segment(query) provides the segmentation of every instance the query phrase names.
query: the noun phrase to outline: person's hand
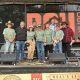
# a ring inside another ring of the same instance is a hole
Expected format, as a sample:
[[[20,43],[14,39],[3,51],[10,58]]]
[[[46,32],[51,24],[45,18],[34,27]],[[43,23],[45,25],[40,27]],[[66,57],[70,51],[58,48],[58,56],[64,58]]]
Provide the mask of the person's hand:
[[[72,45],[75,41],[76,40],[72,40],[70,44],[71,47]]]
[[[29,40],[27,41],[25,42],[27,43],[31,43],[31,41]]]
[[[56,46],[57,41],[56,40],[53,42],[53,46]]]
[[[56,45],[55,41],[53,44],[54,48]]]
[[[71,47],[73,43],[71,41],[70,45]]]
[[[61,39],[58,41],[62,41],[62,37]]]
[[[44,46],[46,46],[46,42],[44,42]]]
[[[25,44],[27,44],[27,41],[25,41]]]
[[[53,42],[57,44],[59,42],[57,40],[53,40],[55,41]]]

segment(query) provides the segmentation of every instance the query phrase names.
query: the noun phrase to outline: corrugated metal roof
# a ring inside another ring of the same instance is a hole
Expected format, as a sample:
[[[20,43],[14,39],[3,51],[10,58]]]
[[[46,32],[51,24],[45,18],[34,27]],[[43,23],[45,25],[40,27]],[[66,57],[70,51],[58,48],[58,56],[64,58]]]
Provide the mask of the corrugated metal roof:
[[[0,0],[0,4],[3,3],[5,4],[10,3],[23,3],[21,4],[25,3],[23,4],[28,3],[43,3],[56,2],[64,2],[68,0]]]
[[[68,0],[0,0],[0,2],[63,2]]]
[[[27,4],[31,3],[29,4],[36,3],[38,4],[43,3],[67,3],[65,2],[73,3],[80,3],[80,1],[78,0],[0,0],[0,4]]]

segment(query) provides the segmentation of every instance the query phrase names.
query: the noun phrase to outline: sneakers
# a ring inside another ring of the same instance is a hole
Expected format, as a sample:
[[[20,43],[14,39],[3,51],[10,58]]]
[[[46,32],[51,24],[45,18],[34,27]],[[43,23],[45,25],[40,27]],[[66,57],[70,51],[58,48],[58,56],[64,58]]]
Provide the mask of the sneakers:
[[[28,59],[30,60],[27,60],[28,63],[32,63],[32,59]]]
[[[45,59],[44,61],[41,62],[46,63]]]
[[[37,60],[39,61],[36,61],[36,63],[41,63],[41,60]]]
[[[44,60],[45,61],[39,60],[35,62],[38,64],[43,64],[47,62]]]

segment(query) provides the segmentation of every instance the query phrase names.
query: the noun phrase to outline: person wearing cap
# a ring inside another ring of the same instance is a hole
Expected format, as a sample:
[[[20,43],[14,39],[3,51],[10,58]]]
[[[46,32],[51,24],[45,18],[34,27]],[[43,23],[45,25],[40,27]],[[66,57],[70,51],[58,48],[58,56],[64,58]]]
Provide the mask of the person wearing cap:
[[[53,53],[53,48],[52,35],[53,31],[49,28],[50,26],[49,22],[48,24],[47,22],[45,25],[44,36],[45,34],[44,38],[45,36],[45,42],[44,40],[45,44],[44,42],[45,46],[45,53],[47,54],[45,54],[48,58],[49,53]]]
[[[20,26],[16,28],[16,45],[17,57],[17,61],[20,62],[18,61],[23,61],[24,59],[24,51],[26,38],[27,34],[27,30],[25,26],[25,22],[23,21],[21,21],[20,24]]]
[[[45,62],[45,58],[44,45],[44,30],[43,30],[41,25],[38,25],[36,32],[35,30],[36,43],[37,50],[38,56],[38,61],[41,62]]]
[[[64,34],[62,30],[60,30],[60,26],[58,25],[57,24],[55,32],[53,34],[53,44],[54,48],[53,46],[53,51],[56,53],[62,53],[62,40],[64,36]]]
[[[70,28],[67,22],[62,22],[61,26],[62,24],[62,27],[61,31],[62,29],[64,33],[64,37],[62,41],[63,43],[63,52],[68,54],[65,55],[67,56],[71,56],[71,50],[70,52],[71,46],[74,42],[75,41],[74,34],[73,30]]]
[[[5,25],[8,27],[4,29],[3,32],[4,38],[6,42],[5,45],[5,52],[14,52],[14,48],[15,38],[16,34],[14,29],[11,28],[15,25],[10,21],[8,21]]]
[[[29,62],[32,62],[34,54],[35,48],[35,33],[32,26],[30,26],[28,31],[27,32],[27,43],[29,44],[27,48],[28,49],[28,53],[27,58]]]

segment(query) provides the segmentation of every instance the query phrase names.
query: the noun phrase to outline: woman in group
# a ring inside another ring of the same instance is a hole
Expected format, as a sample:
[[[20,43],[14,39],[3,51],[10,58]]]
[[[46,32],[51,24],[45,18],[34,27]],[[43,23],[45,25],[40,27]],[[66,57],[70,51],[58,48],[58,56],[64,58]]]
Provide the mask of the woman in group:
[[[28,54],[27,58],[29,62],[32,62],[34,54],[35,48],[35,40],[34,36],[35,38],[35,33],[32,26],[30,26],[28,31],[27,32],[27,43],[29,44],[27,48],[28,50]]]

